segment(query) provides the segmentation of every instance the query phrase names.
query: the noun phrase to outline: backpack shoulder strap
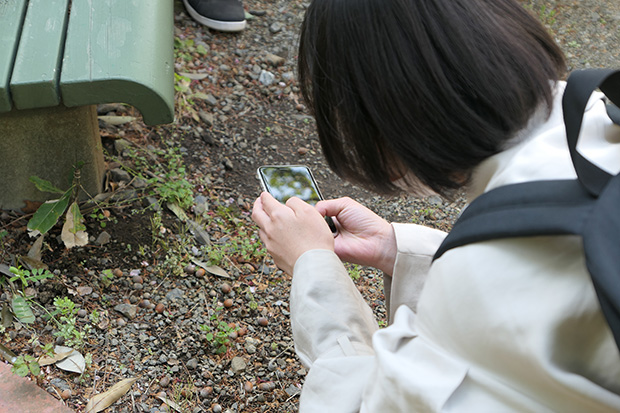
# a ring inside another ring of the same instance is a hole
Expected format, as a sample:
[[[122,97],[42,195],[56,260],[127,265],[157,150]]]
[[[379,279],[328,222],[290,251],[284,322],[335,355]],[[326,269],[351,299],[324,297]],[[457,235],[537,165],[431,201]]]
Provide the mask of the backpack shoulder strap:
[[[596,166],[580,154],[576,148],[586,106],[593,91],[599,88],[616,107],[620,105],[620,70],[604,69],[590,69],[572,72],[568,78],[566,88],[562,100],[563,114],[570,154],[579,180],[590,193],[597,196],[612,176]],[[615,121],[615,110],[608,107],[608,114],[611,110],[610,118]]]
[[[466,208],[436,253],[434,259],[438,258],[450,249],[472,243],[496,239],[543,235],[556,235],[579,234],[595,199],[592,198],[576,180],[556,180],[552,181],[540,181],[509,185],[497,188],[480,196]]]

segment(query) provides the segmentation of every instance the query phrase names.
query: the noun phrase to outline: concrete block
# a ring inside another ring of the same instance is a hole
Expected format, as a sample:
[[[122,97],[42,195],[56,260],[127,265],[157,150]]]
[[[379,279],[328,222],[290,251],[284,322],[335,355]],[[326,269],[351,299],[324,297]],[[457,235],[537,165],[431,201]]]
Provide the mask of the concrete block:
[[[96,109],[94,105],[69,108],[61,105],[55,107],[24,110],[15,110],[0,114],[0,209],[19,210],[25,206],[26,201],[42,201],[58,198],[57,194],[42,193],[28,180],[32,175],[49,181],[62,190],[70,188],[73,169],[80,161],[85,163],[80,172],[80,184],[93,197],[101,191],[104,173],[104,161],[96,114]]]

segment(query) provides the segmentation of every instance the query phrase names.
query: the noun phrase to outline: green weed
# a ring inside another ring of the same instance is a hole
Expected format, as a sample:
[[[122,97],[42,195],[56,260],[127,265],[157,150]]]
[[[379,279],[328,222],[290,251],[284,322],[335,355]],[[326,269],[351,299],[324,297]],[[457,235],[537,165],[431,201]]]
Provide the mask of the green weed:
[[[61,337],[65,339],[65,344],[70,347],[82,348],[85,344],[84,340],[90,329],[90,325],[86,325],[81,328],[81,331],[76,325],[77,321],[76,317],[78,310],[74,302],[67,297],[60,298],[56,297],[53,302],[54,304],[55,310],[50,314],[56,323],[58,330],[52,334],[57,337]],[[58,320],[54,319],[56,315],[60,316]]]
[[[34,376],[38,376],[41,374],[41,370],[36,358],[32,356],[28,355],[19,355],[15,360],[11,369],[13,373],[19,375],[17,376],[25,377],[31,374]]]
[[[206,333],[205,339],[214,347],[214,352],[217,354],[223,354],[226,352],[231,341],[230,337],[232,333],[237,331],[238,327],[231,327],[225,322],[218,319],[223,307],[217,305],[217,299],[214,297],[213,304],[213,311],[210,317],[210,324],[208,325],[204,324],[199,326],[200,330]]]
[[[20,265],[19,267],[10,267],[9,270],[12,273],[16,275],[8,280],[11,282],[20,281],[23,289],[27,288],[30,284],[49,278],[53,278],[53,273],[46,269],[34,269],[31,271],[24,269],[22,269]]]

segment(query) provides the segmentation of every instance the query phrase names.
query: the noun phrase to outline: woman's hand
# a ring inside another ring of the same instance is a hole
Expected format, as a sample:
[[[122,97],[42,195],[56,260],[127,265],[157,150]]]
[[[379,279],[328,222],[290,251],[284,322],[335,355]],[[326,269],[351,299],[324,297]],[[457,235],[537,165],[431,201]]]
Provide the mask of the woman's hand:
[[[325,249],[334,250],[334,238],[325,220],[315,208],[298,198],[291,198],[283,205],[268,193],[264,191],[254,203],[252,218],[260,228],[259,234],[261,239],[272,256],[277,266],[287,273],[292,274],[295,263],[300,256],[307,251],[314,249]]]
[[[341,260],[348,262],[364,265],[371,266],[391,275],[393,268],[397,250],[395,237],[392,226],[388,222],[357,202],[349,198],[339,198],[339,199],[320,201],[315,205],[320,215],[336,217],[339,233],[335,240],[335,251]]]

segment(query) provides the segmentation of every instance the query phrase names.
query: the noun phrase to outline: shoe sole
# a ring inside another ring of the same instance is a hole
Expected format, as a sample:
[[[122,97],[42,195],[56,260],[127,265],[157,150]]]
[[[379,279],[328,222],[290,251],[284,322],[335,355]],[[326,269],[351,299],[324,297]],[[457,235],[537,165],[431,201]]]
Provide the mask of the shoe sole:
[[[220,31],[229,32],[236,32],[244,30],[246,26],[246,20],[240,21],[222,21],[218,20],[210,19],[201,15],[195,10],[191,6],[187,0],[182,0],[188,12],[193,19],[202,24],[212,29]]]

